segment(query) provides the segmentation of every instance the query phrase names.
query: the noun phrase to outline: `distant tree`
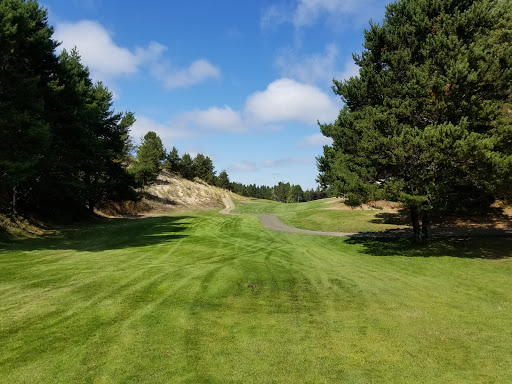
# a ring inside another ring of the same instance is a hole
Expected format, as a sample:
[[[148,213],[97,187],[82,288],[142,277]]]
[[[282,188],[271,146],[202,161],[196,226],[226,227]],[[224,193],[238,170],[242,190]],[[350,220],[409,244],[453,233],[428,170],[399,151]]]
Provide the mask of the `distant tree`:
[[[221,171],[217,179],[216,186],[217,184],[217,187],[225,189],[230,189],[231,185],[230,186],[230,181],[227,173],[224,169],[223,171]]]
[[[273,187],[272,194],[273,200],[281,202],[287,202],[288,195],[290,188],[290,183],[286,183],[280,182],[275,186]]]
[[[172,149],[169,153],[166,158],[165,167],[165,169],[171,172],[178,173],[180,172],[180,158],[178,152],[178,151],[174,145]]]
[[[383,26],[372,24],[365,32],[364,52],[353,57],[360,68],[359,75],[343,82],[335,81],[334,90],[346,102],[335,123],[320,126],[322,133],[333,139],[333,145],[324,147],[324,155],[318,158],[319,183],[333,188],[335,194],[348,196],[348,203],[358,204],[380,197],[399,200],[409,209],[416,239],[419,243],[430,236],[430,213],[484,208],[497,197],[502,196],[512,189],[512,70],[512,4],[510,0],[496,1],[479,0],[465,1],[424,1],[402,0],[388,4]]]
[[[207,155],[206,157],[202,154],[198,153],[193,161],[194,178],[195,176],[206,182],[212,184],[215,175],[213,163],[211,159]]]
[[[187,153],[185,153],[182,157],[180,161],[180,173],[183,178],[191,180],[195,177],[195,173],[191,156]]]
[[[305,198],[304,193],[300,185],[292,185],[289,190],[288,193],[286,201],[289,203],[294,203],[301,202],[305,201]]]
[[[149,131],[144,137],[137,150],[137,158],[131,169],[137,180],[144,185],[154,182],[162,168],[162,161],[166,158],[166,153],[161,140],[155,132]]]

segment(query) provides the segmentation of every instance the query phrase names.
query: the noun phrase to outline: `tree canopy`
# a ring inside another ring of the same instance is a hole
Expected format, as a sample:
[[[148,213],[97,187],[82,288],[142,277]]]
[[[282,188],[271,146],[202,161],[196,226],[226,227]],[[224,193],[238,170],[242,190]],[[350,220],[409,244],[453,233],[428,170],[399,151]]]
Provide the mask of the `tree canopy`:
[[[88,69],[81,62],[77,51],[54,53],[59,44],[52,39],[53,31],[47,20],[47,11],[39,6],[37,2],[16,0],[2,0],[0,4],[0,132],[0,208],[6,209],[9,205],[13,211],[19,206],[23,210],[56,216],[61,214],[75,215],[86,209],[92,211],[98,202],[105,199],[134,198],[134,182],[121,164],[129,152],[129,129],[135,119],[131,112],[125,114],[115,113],[112,108],[112,94],[100,83],[93,84]]]
[[[145,134],[140,144],[137,148],[137,158],[132,166],[131,171],[135,176],[136,178],[143,186],[152,183],[157,177],[163,166],[163,161],[166,157],[166,152],[160,138],[155,132],[150,131]]]
[[[360,68],[358,76],[345,81],[334,81],[333,89],[345,103],[335,123],[321,125],[322,134],[333,139],[333,146],[325,146],[323,154],[317,160],[319,173],[318,181],[324,186],[330,186],[337,195],[347,195],[349,203],[358,204],[376,198],[399,199],[410,211],[417,241],[429,237],[430,213],[452,210],[474,210],[510,193],[512,181],[512,3],[508,0],[472,0],[465,1],[443,0],[401,0],[387,5],[385,18],[382,25],[371,23],[365,34],[364,51],[353,58]]]

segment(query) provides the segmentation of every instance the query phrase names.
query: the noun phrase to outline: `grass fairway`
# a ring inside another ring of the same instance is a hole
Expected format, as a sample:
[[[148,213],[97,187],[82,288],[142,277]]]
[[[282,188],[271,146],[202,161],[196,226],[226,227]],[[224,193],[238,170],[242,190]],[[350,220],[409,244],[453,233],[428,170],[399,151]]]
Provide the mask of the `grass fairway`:
[[[258,218],[202,213],[135,220],[117,220],[74,228],[60,238],[29,240],[0,245],[0,383],[9,383],[323,383],[459,383],[512,383],[512,238],[437,241],[424,248],[416,248],[406,240],[346,239],[272,232],[261,227]]]
[[[391,214],[378,209],[366,210],[336,210],[332,208],[340,204],[328,204],[334,199],[323,199],[314,201],[299,203],[282,203],[266,200],[255,200],[246,203],[242,202],[237,202],[237,208],[232,213],[257,214],[272,214],[278,217],[281,221],[290,226],[298,228],[318,231],[343,232],[377,232],[406,227],[399,219],[400,224],[396,224],[399,215],[395,214]]]

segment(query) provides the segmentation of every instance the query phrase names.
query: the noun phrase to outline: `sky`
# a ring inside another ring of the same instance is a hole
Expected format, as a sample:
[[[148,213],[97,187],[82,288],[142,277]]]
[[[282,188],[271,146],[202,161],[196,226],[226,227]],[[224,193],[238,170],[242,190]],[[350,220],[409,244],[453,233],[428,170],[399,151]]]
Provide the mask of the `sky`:
[[[361,52],[365,29],[371,20],[381,24],[388,1],[376,0],[227,0],[147,1],[89,0],[46,0],[39,3],[49,11],[49,23],[55,28],[53,38],[61,43],[59,50],[77,48],[94,81],[101,81],[113,92],[115,112],[133,111],[137,120],[130,131],[136,144],[148,130],[159,134],[168,152],[175,145],[181,155],[202,153],[212,158],[217,173],[226,170],[231,180],[247,184],[274,185],[281,181],[299,184],[304,188],[315,188],[318,174],[315,157],[322,154],[322,146],[332,142],[322,135],[317,123],[333,123],[344,103],[332,90],[332,79],[341,80],[358,75],[358,67],[353,63],[352,54]]]

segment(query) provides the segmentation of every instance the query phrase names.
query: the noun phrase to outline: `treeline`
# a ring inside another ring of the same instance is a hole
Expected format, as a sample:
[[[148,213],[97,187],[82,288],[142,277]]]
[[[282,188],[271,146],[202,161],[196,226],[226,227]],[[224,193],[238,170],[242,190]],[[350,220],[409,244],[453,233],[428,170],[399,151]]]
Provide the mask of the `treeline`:
[[[227,178],[227,174],[223,175],[223,172],[217,177],[211,158],[200,153],[193,158],[187,152],[180,157],[177,149],[174,146],[171,151],[167,153],[159,136],[155,132],[149,131],[143,138],[141,142],[136,149],[136,157],[130,160],[129,173],[133,175],[138,183],[143,186],[148,185],[154,182],[162,169],[172,172],[184,178],[191,180],[198,178],[211,185],[218,185],[224,188],[229,187],[229,179],[226,184],[222,182],[223,178]]]
[[[328,190],[322,190],[318,187],[315,189],[303,190],[301,186],[288,183],[280,182],[276,185],[272,187],[266,186],[257,186],[256,184],[246,185],[234,182],[230,184],[230,189],[234,192],[242,196],[273,200],[286,203],[303,202],[315,200],[329,197],[329,193]]]
[[[313,189],[304,191],[300,185],[280,182],[273,187],[265,186],[247,185],[230,181],[227,173],[224,169],[217,177],[211,158],[200,153],[193,158],[186,152],[180,157],[178,150],[174,146],[168,154],[159,136],[154,132],[149,131],[143,138],[136,152],[137,157],[133,159],[129,171],[141,185],[147,185],[153,183],[162,169],[169,171],[189,180],[199,179],[209,184],[232,191],[243,196],[286,202],[304,202],[328,197],[327,190]]]
[[[88,68],[82,65],[78,51],[55,53],[59,43],[52,39],[53,28],[48,25],[47,11],[34,2],[26,2],[19,0],[2,0],[0,4],[0,136],[0,209],[13,211],[20,210],[48,215],[79,215],[93,210],[97,203],[105,199],[116,200],[135,198],[136,183],[132,175],[127,172],[124,164],[131,150],[129,129],[135,120],[132,113],[116,113],[112,108],[112,95],[101,82],[95,83],[91,80]]]

